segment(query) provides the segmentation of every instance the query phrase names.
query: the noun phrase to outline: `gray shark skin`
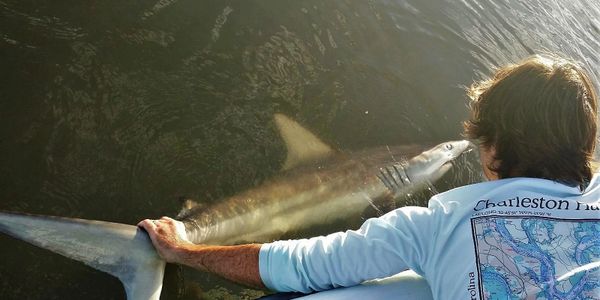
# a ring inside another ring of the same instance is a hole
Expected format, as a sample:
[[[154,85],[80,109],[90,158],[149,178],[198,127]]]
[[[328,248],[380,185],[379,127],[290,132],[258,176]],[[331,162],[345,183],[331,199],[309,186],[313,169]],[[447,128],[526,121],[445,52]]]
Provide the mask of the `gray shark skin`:
[[[424,152],[421,146],[402,146],[378,148],[346,154],[336,154],[330,150],[311,157],[312,161],[299,163],[303,166],[289,170],[257,187],[234,196],[216,205],[208,207],[200,206],[181,213],[177,218],[185,223],[188,237],[193,243],[220,244],[233,244],[242,242],[269,241],[291,231],[298,231],[312,226],[332,223],[340,219],[356,217],[369,207],[389,206],[397,196],[417,192],[438,179],[450,169],[452,161],[473,146],[467,141],[454,141],[440,144]],[[314,137],[306,137],[295,139],[289,136],[303,136],[307,132],[297,132],[303,129],[283,115],[276,115],[276,122],[281,130],[284,140],[308,140],[322,150],[327,147]],[[288,144],[289,153],[302,152],[293,149],[294,145]],[[294,160],[289,157],[285,165],[295,165]],[[285,130],[290,123],[296,130]]]
[[[165,263],[155,251],[147,234],[135,226],[123,224],[89,220],[0,212],[0,231],[19,239],[78,261],[119,278],[124,286],[128,299],[159,299],[162,285]]]
[[[385,147],[351,153],[339,153],[323,143],[311,133],[287,117],[277,114],[275,121],[288,148],[288,154],[282,174],[256,187],[207,207],[198,205],[182,211],[178,217],[185,225],[188,238],[195,243],[216,244],[232,244],[242,242],[266,242],[278,238],[291,231],[301,231],[313,226],[327,224],[343,218],[349,218],[359,215],[368,207],[395,200],[398,196],[418,191],[438,179],[452,167],[452,161],[465,152],[470,151],[472,144],[467,141],[446,142],[423,152],[423,147],[413,146]],[[79,261],[119,278],[125,287],[128,299],[160,299],[165,262],[160,259],[145,232],[132,225],[77,219],[19,214],[0,212],[0,231],[35,245]]]

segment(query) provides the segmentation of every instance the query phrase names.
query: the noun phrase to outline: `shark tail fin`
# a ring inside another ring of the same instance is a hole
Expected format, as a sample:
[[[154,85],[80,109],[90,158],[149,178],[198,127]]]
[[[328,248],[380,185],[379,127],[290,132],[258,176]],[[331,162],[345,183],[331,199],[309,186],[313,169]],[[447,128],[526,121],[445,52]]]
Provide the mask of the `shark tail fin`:
[[[162,285],[165,263],[157,254],[147,234],[136,226],[99,221],[0,212],[0,231],[39,247],[44,248],[75,260],[81,261],[87,265],[110,274],[120,279],[124,286],[129,300],[136,299],[159,299]]]

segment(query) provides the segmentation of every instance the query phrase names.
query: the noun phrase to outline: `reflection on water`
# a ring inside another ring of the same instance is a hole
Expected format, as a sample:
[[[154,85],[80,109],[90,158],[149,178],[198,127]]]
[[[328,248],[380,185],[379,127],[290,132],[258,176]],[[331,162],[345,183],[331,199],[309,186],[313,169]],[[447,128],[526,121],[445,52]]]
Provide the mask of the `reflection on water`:
[[[210,203],[255,185],[278,171],[285,154],[271,117],[278,111],[300,120],[325,140],[343,150],[400,144],[431,144],[459,137],[461,121],[467,114],[462,87],[490,72],[490,68],[545,50],[562,53],[581,61],[597,80],[599,61],[600,6],[589,1],[500,0],[495,2],[474,0],[268,1],[215,1],[159,0],[154,2],[106,1],[66,3],[0,0],[0,47],[2,74],[0,93],[0,190],[2,199],[0,209],[133,223],[146,216],[174,215],[179,210],[177,198],[184,196]],[[123,298],[118,281],[79,264],[2,236],[0,275],[0,294],[11,299]],[[202,285],[187,294],[201,293],[225,284],[229,293],[238,293],[238,289],[201,273]],[[165,298],[177,298],[177,288],[166,288]]]

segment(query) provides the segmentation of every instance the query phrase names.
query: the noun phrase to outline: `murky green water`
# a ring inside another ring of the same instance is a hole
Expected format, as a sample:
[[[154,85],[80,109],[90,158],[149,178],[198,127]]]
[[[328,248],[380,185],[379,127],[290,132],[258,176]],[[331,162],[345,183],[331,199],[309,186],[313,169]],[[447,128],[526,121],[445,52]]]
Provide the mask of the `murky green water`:
[[[460,137],[460,121],[468,115],[463,87],[489,73],[491,67],[520,59],[540,51],[559,52],[581,61],[597,81],[599,64],[600,6],[594,1],[497,0],[289,1],[273,0],[204,1],[180,0],[136,1],[50,1],[1,0],[0,5],[0,209],[5,210],[134,223],[143,218],[175,214],[179,209],[178,197],[186,196],[210,203],[255,185],[277,173],[286,153],[271,118],[276,111],[295,118],[338,149],[350,150],[382,145],[421,143],[431,144]],[[3,299],[117,299],[125,297],[119,281],[72,261],[0,235],[0,294]],[[163,299],[200,296],[221,298],[225,296],[255,295],[205,274],[179,275],[174,271],[168,274]]]

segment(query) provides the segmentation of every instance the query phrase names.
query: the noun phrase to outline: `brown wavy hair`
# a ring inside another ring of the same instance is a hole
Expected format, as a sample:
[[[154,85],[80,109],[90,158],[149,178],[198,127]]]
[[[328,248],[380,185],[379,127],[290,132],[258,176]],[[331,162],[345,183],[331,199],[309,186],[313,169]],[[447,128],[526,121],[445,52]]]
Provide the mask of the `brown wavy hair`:
[[[497,70],[491,79],[474,83],[468,90],[468,95],[472,100],[470,104],[471,114],[470,119],[464,122],[464,135],[469,138],[478,140],[481,147],[495,147],[495,160],[489,168],[498,174],[499,178],[518,177],[516,176],[543,178],[579,186],[583,189],[592,178],[592,159],[596,144],[597,122],[597,94],[590,78],[584,70],[572,61],[554,56],[542,56],[536,55],[525,60],[518,64],[506,66]]]

